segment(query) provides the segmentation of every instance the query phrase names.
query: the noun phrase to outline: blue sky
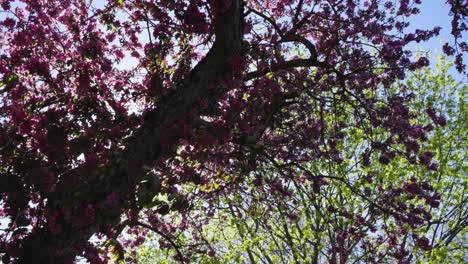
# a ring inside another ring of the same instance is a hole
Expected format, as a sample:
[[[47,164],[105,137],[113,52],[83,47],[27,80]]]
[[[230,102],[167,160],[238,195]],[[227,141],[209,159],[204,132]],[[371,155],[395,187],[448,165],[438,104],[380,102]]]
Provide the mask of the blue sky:
[[[431,56],[431,66],[435,65],[434,55],[442,53],[442,43],[448,42],[453,43],[453,38],[450,33],[451,31],[451,22],[452,18],[449,14],[450,9],[448,5],[444,4],[446,0],[423,0],[420,6],[421,13],[409,19],[411,30],[418,29],[431,29],[439,25],[442,29],[439,36],[433,38],[428,41],[410,45],[410,50],[416,50],[421,47],[423,50],[428,51]],[[448,72],[453,76],[455,80],[463,81],[466,83],[467,78],[459,73],[454,69],[452,69]],[[464,55],[464,60],[465,64],[468,63],[468,56]],[[467,41],[465,32],[465,41]]]

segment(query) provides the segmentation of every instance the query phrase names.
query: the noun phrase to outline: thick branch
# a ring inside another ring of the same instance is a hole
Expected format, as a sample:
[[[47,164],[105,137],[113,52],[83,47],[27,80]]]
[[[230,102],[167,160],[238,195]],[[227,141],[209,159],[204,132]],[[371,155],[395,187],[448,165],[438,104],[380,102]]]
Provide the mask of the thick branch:
[[[47,210],[53,211],[64,206],[68,208],[82,208],[88,204],[98,204],[113,191],[118,191],[122,199],[130,199],[134,194],[134,186],[142,172],[142,167],[153,163],[164,155],[169,155],[174,147],[161,148],[163,140],[168,140],[175,145],[179,136],[171,131],[171,127],[186,116],[197,104],[202,98],[209,95],[213,98],[225,92],[227,88],[219,85],[220,79],[232,75],[229,63],[234,56],[241,56],[242,30],[242,9],[241,0],[233,0],[231,6],[226,12],[217,14],[215,21],[215,41],[211,49],[206,56],[191,72],[187,77],[172,90],[161,98],[160,105],[146,114],[143,126],[137,131],[127,145],[126,150],[120,156],[120,160],[111,160],[108,165],[98,169],[93,175],[84,175],[80,178],[75,175],[65,175],[56,187],[56,192],[48,197]],[[64,231],[58,234],[52,234],[46,224],[25,238],[17,248],[18,263],[38,263],[63,263],[74,260],[76,253],[73,249],[74,242],[86,242],[91,235],[105,226],[111,226],[119,222],[121,213],[129,207],[128,200],[117,208],[113,208],[111,214],[103,209],[96,208],[96,214],[100,221],[77,230],[61,216],[57,221],[61,224]],[[79,189],[75,196],[71,196],[70,189]],[[79,178],[80,182],[72,181],[73,178]],[[78,168],[74,173],[80,173]]]
[[[160,146],[160,140],[171,140],[166,137],[171,134],[170,127],[176,122],[184,118],[189,111],[195,108],[197,104],[201,99],[206,97],[215,98],[226,91],[226,87],[218,84],[222,79],[231,75],[230,60],[237,56],[241,56],[241,40],[242,36],[241,29],[241,1],[232,1],[232,5],[229,11],[217,16],[215,30],[215,41],[211,49],[206,56],[191,72],[186,79],[182,80],[180,84],[161,99],[161,104],[153,110],[147,113],[147,118],[136,145],[132,143],[130,152],[140,160],[144,160],[150,162],[159,156],[163,150]]]

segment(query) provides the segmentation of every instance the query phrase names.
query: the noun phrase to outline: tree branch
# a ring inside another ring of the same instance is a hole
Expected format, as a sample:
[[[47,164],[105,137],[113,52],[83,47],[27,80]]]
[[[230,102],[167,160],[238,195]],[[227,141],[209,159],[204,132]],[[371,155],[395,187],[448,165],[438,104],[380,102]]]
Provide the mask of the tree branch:
[[[190,73],[187,78],[183,80],[173,89],[161,98],[160,104],[145,115],[145,121],[141,128],[133,134],[132,138],[128,142],[124,151],[118,155],[119,159],[109,161],[107,165],[97,169],[96,174],[75,176],[80,171],[79,167],[68,175],[80,180],[74,181],[67,177],[61,177],[61,181],[57,184],[55,193],[48,198],[45,211],[54,211],[64,207],[69,208],[82,208],[90,204],[100,204],[112,191],[119,190],[122,203],[116,208],[112,208],[112,215],[106,208],[96,208],[96,216],[100,221],[78,229],[60,215],[57,221],[61,226],[63,231],[58,234],[53,234],[45,222],[42,228],[33,232],[22,240],[18,246],[17,263],[63,263],[74,260],[77,253],[73,248],[75,242],[86,243],[91,236],[102,228],[119,222],[120,216],[127,209],[132,208],[131,201],[134,196],[135,184],[144,172],[143,165],[153,165],[156,160],[172,153],[179,138],[177,134],[171,133],[171,127],[188,113],[195,108],[197,103],[206,96],[217,98],[229,88],[220,85],[220,79],[232,76],[231,59],[236,56],[241,56],[242,30],[242,0],[232,0],[232,4],[226,12],[217,14],[215,21],[215,42],[206,56]],[[169,140],[173,145],[165,149],[161,147],[162,140]],[[80,189],[72,198],[70,192],[71,185]]]

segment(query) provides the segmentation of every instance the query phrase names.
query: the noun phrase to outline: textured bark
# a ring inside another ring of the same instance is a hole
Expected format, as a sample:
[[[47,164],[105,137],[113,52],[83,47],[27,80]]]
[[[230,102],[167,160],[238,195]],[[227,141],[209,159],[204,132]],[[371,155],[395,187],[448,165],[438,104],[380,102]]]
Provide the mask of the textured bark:
[[[77,254],[72,246],[78,242],[86,242],[94,232],[106,226],[112,226],[120,221],[120,215],[127,209],[131,207],[131,199],[135,194],[135,183],[142,174],[142,167],[150,164],[174,150],[176,146],[161,148],[161,140],[177,142],[179,135],[171,133],[170,129],[172,125],[194,109],[202,98],[207,97],[215,99],[228,89],[218,84],[220,79],[229,74],[232,70],[229,64],[232,57],[241,56],[242,30],[242,0],[233,0],[229,10],[216,16],[215,25],[215,42],[205,58],[173,89],[160,99],[160,103],[156,108],[146,113],[144,125],[136,131],[126,145],[126,149],[115,160],[111,160],[107,166],[100,168],[93,174],[74,178],[79,178],[81,182],[71,182],[70,178],[66,179],[58,184],[54,195],[48,198],[47,208],[51,210],[58,209],[65,205],[71,207],[82,207],[87,204],[101,201],[113,191],[127,195],[126,200],[117,209],[96,211],[100,221],[92,224],[81,230],[74,229],[64,219],[60,219],[63,231],[55,235],[51,233],[47,226],[35,231],[17,246],[18,263],[63,263],[72,262]],[[81,173],[79,168],[70,173]],[[195,119],[187,125],[195,125]],[[90,180],[82,181],[83,177]]]

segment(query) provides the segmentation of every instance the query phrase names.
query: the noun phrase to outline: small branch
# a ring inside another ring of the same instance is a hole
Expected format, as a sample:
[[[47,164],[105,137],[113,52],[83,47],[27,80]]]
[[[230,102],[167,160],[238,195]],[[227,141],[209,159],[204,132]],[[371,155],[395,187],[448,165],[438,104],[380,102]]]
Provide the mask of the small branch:
[[[273,19],[258,11],[254,9],[250,8],[248,8],[248,11],[250,11],[266,20],[267,21],[272,25],[281,37],[283,36],[283,34],[281,30]]]
[[[130,224],[135,225],[143,227],[152,231],[156,233],[168,241],[176,251],[178,256],[179,256],[181,262],[185,264],[183,255],[179,249],[179,248],[171,238],[165,234],[161,232],[149,225],[138,221],[137,221]]]
[[[244,79],[245,81],[260,77],[270,72],[276,72],[280,70],[284,70],[292,68],[303,67],[313,67],[313,66],[326,68],[327,65],[325,63],[317,61],[314,59],[296,59],[292,60],[279,63],[275,63],[269,67],[256,71],[248,73],[246,75]]]
[[[283,37],[280,41],[281,42],[298,42],[302,44],[309,50],[310,54],[310,59],[314,59],[317,60],[317,52],[314,44],[304,37],[302,36],[297,35],[293,35],[287,34],[287,35]]]

